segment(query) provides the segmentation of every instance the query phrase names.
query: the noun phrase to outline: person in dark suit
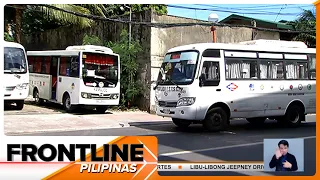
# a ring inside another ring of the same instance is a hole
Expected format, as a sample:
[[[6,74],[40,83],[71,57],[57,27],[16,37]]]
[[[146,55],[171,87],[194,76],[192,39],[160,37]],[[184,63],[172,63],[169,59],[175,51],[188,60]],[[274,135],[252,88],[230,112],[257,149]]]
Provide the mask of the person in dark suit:
[[[298,169],[298,167],[296,159],[294,155],[288,152],[289,144],[286,140],[282,140],[278,143],[278,147],[276,150],[275,154],[272,158],[269,164],[269,167],[272,168],[276,167],[275,171],[297,171]]]

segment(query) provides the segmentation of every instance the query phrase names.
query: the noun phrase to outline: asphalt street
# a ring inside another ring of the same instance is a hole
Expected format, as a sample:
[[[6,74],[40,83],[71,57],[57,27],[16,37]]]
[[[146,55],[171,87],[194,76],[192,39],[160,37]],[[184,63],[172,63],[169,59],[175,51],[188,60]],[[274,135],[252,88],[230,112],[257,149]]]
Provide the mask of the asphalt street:
[[[285,139],[286,138],[304,138],[304,172],[295,172],[294,175],[314,175],[316,168],[316,153],[315,139],[316,131],[315,116],[308,116],[307,123],[303,123],[301,127],[297,128],[285,128],[281,127],[276,123],[268,120],[263,127],[252,126],[243,120],[232,121],[231,126],[229,131],[212,133],[204,131],[201,125],[193,125],[186,129],[180,129],[174,126],[171,122],[153,123],[131,123],[129,127],[110,129],[80,130],[76,131],[54,132],[27,134],[31,136],[88,136],[106,136],[111,135],[115,136],[138,135],[152,135],[157,136],[159,145],[158,149],[159,157],[159,161],[215,161],[219,160],[230,161],[263,161],[263,140],[267,138]],[[219,175],[242,175],[246,176],[255,175],[261,175],[266,176],[277,174],[274,172],[269,173],[257,172],[243,172],[239,173],[227,172],[159,172],[160,175]],[[282,173],[276,175],[286,175],[287,173]],[[293,176],[293,173],[288,174]]]

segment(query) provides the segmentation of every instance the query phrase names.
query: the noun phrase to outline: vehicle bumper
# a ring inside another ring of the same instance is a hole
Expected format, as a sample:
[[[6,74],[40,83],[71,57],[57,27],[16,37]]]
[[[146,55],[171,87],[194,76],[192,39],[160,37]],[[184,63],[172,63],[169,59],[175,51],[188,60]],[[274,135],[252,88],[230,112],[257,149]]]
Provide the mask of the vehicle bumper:
[[[172,107],[161,107],[157,105],[156,108],[156,114],[159,116],[175,118],[179,119],[190,120],[198,120],[196,119],[197,107],[195,106],[190,106]],[[170,111],[171,112],[166,112],[166,111]]]
[[[18,100],[24,100],[28,97],[29,93],[29,89],[25,89],[19,90],[20,89],[15,89],[11,91],[6,91],[5,89],[4,94],[4,99],[5,101]]]
[[[79,100],[79,104],[83,105],[98,106],[114,106],[119,105],[119,98],[117,99],[88,99],[80,98]]]

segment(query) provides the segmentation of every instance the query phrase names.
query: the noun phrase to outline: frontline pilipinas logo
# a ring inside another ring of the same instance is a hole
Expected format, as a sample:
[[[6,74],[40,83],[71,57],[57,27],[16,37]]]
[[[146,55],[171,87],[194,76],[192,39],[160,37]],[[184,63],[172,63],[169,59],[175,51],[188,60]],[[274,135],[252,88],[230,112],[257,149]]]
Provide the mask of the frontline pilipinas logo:
[[[32,160],[34,162],[40,161],[51,162],[55,160],[62,162],[70,161],[70,164],[48,176],[43,178],[52,180],[57,179],[103,179],[107,178],[143,179],[147,179],[157,175],[158,149],[158,145],[157,138],[153,136],[122,136],[109,143],[97,148],[96,144],[72,144],[68,145],[60,144],[56,146],[49,144],[45,144],[38,147],[32,144],[7,144],[7,161],[15,161],[15,159],[20,159],[24,162]],[[80,152],[80,158],[76,160],[75,155],[77,151]]]

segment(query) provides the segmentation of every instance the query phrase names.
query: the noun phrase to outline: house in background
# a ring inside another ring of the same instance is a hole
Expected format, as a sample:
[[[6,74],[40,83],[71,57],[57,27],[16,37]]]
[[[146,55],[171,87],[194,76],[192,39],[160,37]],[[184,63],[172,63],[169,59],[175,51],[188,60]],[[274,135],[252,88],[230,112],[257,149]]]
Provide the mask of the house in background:
[[[233,14],[218,22],[220,23],[234,25],[241,25],[254,26],[260,28],[265,28],[278,30],[291,31],[295,31],[294,27],[291,25],[286,24],[284,23],[288,21],[283,21],[275,22],[264,20],[254,18]],[[298,33],[284,32],[279,32],[279,39],[282,40],[292,40],[292,38]],[[253,39],[256,39],[256,37],[253,37]]]

